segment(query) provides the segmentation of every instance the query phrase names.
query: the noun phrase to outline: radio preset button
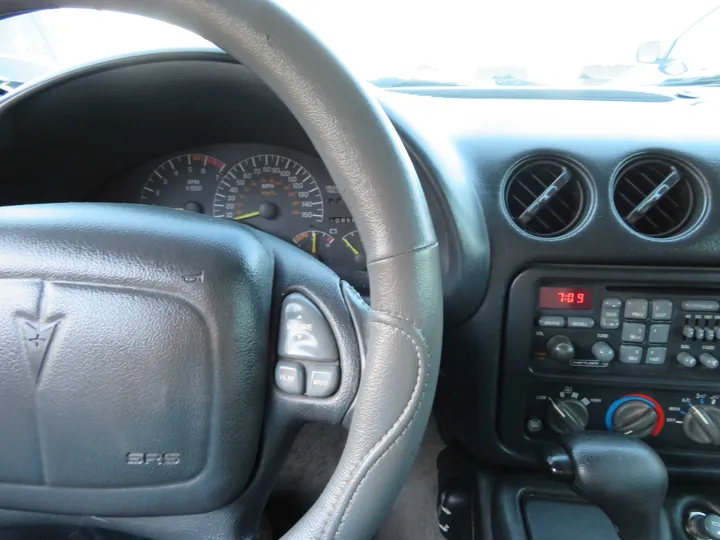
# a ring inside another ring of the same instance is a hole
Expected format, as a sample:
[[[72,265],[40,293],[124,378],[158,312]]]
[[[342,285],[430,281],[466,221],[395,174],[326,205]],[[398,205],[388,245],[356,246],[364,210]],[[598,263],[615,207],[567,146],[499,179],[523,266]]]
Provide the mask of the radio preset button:
[[[629,342],[635,342],[640,343],[645,340],[645,336],[646,326],[641,323],[627,323],[627,322],[623,324],[622,333],[622,341]]]
[[[622,300],[618,298],[607,298],[603,300],[602,305],[603,308],[607,308],[618,309],[622,307]]]
[[[630,364],[640,364],[642,359],[643,350],[642,347],[636,346],[622,345],[620,348],[620,352],[619,359],[621,363]]]
[[[646,356],[645,363],[651,365],[660,365],[665,363],[667,354],[667,348],[663,347],[649,347]]]
[[[568,328],[593,328],[595,325],[595,320],[590,317],[568,317],[567,322]]]
[[[682,302],[681,306],[684,311],[703,312],[712,312],[720,310],[720,302],[713,300],[686,300]]]
[[[551,328],[563,328],[565,325],[565,318],[557,316],[540,316],[537,321],[538,326],[542,327]]]
[[[643,320],[647,318],[649,303],[647,299],[632,298],[627,300],[625,304],[624,316],[627,319]]]
[[[652,305],[651,318],[658,321],[665,320],[671,320],[672,314],[673,305],[672,301],[668,300],[664,300],[652,299]]]
[[[669,335],[670,329],[670,325],[666,324],[651,324],[650,329],[648,340],[651,343],[659,343],[663,344],[668,342]]]

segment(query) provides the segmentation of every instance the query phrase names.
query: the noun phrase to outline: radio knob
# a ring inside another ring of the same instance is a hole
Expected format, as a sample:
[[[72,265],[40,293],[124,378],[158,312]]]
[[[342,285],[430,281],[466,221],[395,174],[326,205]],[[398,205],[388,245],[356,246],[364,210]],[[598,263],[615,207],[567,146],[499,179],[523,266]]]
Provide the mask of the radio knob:
[[[708,353],[701,353],[698,359],[700,363],[704,366],[709,369],[717,369],[720,363],[717,358],[712,355]]]
[[[712,444],[720,447],[720,409],[714,406],[706,405],[695,405],[690,407],[685,416],[683,423],[683,430],[689,439],[700,444]]]
[[[613,360],[615,355],[614,351],[611,346],[607,343],[603,341],[600,341],[593,344],[591,351],[593,355],[597,360],[605,362],[609,362]]]
[[[573,399],[567,399],[556,401],[551,400],[548,415],[547,423],[556,433],[563,434],[582,431],[585,429],[589,420],[589,413],[585,405],[580,401]]]
[[[612,416],[612,423],[613,431],[619,433],[639,438],[644,438],[651,434],[656,427],[659,417],[654,407],[645,401],[639,400],[631,400],[619,406]]]
[[[551,358],[558,361],[568,362],[574,358],[575,352],[574,346],[571,340],[567,337],[563,335],[556,335],[548,340],[546,348]]]
[[[695,357],[684,351],[679,353],[676,357],[677,362],[685,367],[690,368],[694,367],[696,365],[697,361]]]

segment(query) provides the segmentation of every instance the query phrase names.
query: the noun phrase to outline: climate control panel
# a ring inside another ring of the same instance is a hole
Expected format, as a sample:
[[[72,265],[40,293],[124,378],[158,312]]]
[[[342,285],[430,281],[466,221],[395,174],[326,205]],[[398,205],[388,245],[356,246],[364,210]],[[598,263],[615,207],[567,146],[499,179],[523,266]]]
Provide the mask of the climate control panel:
[[[720,452],[720,392],[695,391],[683,392],[666,390],[644,391],[624,391],[620,388],[591,386],[573,384],[539,383],[532,386],[526,401],[527,407],[525,423],[525,435],[532,440],[552,440],[565,433],[587,430],[596,430],[616,432],[643,439],[654,447],[716,450]]]
[[[498,418],[498,430],[505,445],[525,451],[528,444],[557,440],[562,433],[584,429],[619,432],[648,441],[672,465],[684,466],[688,453],[708,467],[720,467],[720,272],[714,269],[601,266],[541,265],[523,270],[509,286],[506,305]]]

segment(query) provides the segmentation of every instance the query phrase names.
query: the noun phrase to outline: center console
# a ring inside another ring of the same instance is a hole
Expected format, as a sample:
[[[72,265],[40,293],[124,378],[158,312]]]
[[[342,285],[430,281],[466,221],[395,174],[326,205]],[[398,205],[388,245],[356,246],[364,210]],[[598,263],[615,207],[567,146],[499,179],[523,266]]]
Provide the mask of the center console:
[[[499,422],[502,441],[513,447],[524,447],[557,440],[560,434],[586,429],[618,432],[641,438],[666,457],[669,464],[688,456],[714,461],[720,457],[720,273],[702,270],[546,266],[529,268],[512,282],[507,299]]]

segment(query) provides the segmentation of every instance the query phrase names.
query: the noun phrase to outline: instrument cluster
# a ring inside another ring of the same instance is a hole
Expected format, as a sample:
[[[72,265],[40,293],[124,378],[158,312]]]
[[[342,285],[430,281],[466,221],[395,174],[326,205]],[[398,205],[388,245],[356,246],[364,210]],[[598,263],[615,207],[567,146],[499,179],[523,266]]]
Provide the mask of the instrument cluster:
[[[162,206],[186,212],[202,213],[221,219],[233,220],[262,230],[296,245],[333,269],[342,277],[361,289],[367,288],[366,258],[353,218],[321,160],[317,157],[282,147],[254,144],[226,144],[187,150],[160,157],[133,169],[115,185],[114,192],[104,197],[109,200]]]

